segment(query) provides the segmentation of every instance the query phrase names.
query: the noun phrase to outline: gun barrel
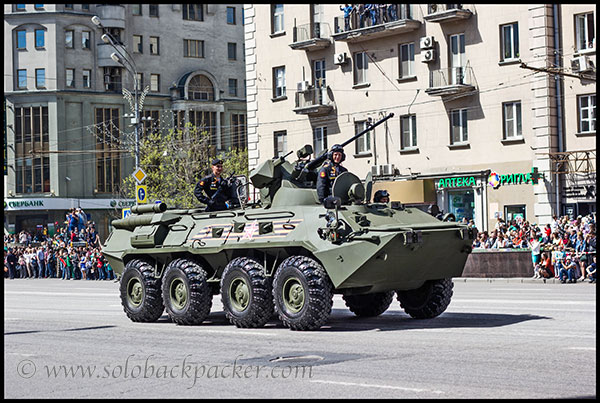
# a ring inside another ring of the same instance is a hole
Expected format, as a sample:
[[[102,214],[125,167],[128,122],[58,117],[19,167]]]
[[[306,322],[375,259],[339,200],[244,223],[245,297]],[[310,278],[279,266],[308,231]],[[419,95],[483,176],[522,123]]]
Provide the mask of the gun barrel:
[[[153,212],[154,213],[160,213],[166,211],[167,207],[165,203],[159,203],[155,204],[137,205],[131,207],[131,212],[135,214],[140,214]]]

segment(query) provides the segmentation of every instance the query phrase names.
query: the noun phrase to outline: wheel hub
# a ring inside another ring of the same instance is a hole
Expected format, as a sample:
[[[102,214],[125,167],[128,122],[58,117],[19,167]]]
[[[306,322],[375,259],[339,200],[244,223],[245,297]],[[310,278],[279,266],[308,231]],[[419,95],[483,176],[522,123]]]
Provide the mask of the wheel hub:
[[[303,287],[299,280],[295,278],[290,278],[284,283],[283,290],[283,298],[285,306],[292,312],[296,313],[302,310],[305,300],[305,292]]]
[[[231,304],[232,304],[233,308],[240,312],[245,310],[248,306],[250,301],[250,292],[247,282],[242,278],[235,278],[231,283],[229,292]]]
[[[186,284],[180,279],[174,279],[171,283],[170,291],[171,302],[174,308],[180,310],[184,308],[187,302],[188,298],[188,292]]]
[[[131,278],[128,283],[127,288],[127,294],[129,302],[136,307],[140,306],[143,300],[144,294],[143,288],[141,283],[140,283],[139,279],[135,278]]]

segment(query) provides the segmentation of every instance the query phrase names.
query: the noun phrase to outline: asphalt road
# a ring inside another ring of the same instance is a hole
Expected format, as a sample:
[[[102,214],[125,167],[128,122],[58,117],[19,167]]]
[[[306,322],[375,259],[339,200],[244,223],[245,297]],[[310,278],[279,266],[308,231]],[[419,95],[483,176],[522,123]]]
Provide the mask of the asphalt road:
[[[346,308],[340,296],[336,296],[330,322],[318,332],[293,332],[274,319],[261,329],[237,329],[226,320],[219,297],[214,297],[212,314],[204,325],[191,327],[174,325],[165,314],[157,323],[133,323],[125,315],[120,304],[118,284],[113,282],[44,280],[4,280],[4,398],[369,398],[560,398],[596,396],[596,286],[588,283],[566,284],[545,284],[533,281],[456,279],[452,303],[440,317],[429,320],[413,320],[402,311],[397,300],[380,318],[358,319]]]

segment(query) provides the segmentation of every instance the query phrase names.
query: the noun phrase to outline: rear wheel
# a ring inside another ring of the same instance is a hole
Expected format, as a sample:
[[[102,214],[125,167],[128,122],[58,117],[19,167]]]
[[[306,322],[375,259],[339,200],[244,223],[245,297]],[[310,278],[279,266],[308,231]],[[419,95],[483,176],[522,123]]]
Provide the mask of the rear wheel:
[[[319,328],[327,322],[332,309],[333,299],[331,280],[321,265],[313,259],[305,256],[291,256],[283,261],[276,272],[273,283],[273,294],[276,310],[283,324],[293,330],[314,330]]]
[[[221,297],[226,316],[232,324],[242,328],[255,327],[262,327],[270,318],[274,312],[270,278],[266,277],[263,266],[253,259],[240,257],[231,261],[225,268],[221,280]]]
[[[122,305],[127,316],[134,322],[154,322],[161,316],[164,310],[164,306],[161,298],[160,287],[160,278],[154,278],[154,268],[149,262],[142,260],[136,259],[128,262],[126,266],[120,281],[120,293]]]
[[[194,325],[202,323],[209,316],[212,303],[212,294],[206,280],[207,276],[205,270],[198,264],[192,260],[184,259],[176,259],[169,264],[163,277],[162,290],[163,301],[170,318],[176,323],[182,325]]]
[[[378,316],[385,312],[392,303],[394,296],[394,291],[385,292],[361,295],[353,295],[343,296],[346,306],[356,315],[360,317],[371,317]]]
[[[451,300],[453,293],[453,281],[448,277],[447,279],[431,280],[426,281],[422,286],[417,289],[404,291],[397,291],[397,298],[405,312],[414,318],[421,319],[427,319],[436,317],[445,311]]]

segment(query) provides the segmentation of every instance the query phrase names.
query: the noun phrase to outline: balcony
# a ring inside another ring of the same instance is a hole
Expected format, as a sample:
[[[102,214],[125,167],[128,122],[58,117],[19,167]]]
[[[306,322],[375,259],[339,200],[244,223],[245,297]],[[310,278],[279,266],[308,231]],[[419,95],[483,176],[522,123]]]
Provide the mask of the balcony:
[[[458,4],[427,4],[427,15],[424,16],[424,19],[429,22],[437,22],[442,23],[458,21],[469,19],[474,13],[469,9],[465,7],[468,5]]]
[[[311,23],[293,27],[293,42],[289,46],[293,49],[310,51],[322,49],[329,47],[332,42],[330,38],[331,36],[331,32],[329,24],[325,23]]]
[[[122,64],[115,61],[110,57],[113,52],[119,54],[115,50],[115,48],[109,44],[103,43],[98,43],[96,47],[97,53],[98,67],[122,67]],[[122,54],[125,54],[124,46],[120,45],[115,46],[120,50]]]
[[[312,116],[317,116],[327,114],[333,110],[333,104],[329,96],[329,86],[321,87],[312,86],[305,90],[296,92],[296,100],[294,112],[298,114],[302,114]]]
[[[346,19],[342,16],[335,17],[334,22],[334,28],[335,32],[332,36],[333,40],[354,43],[396,35],[414,31],[420,28],[421,23],[418,19],[420,13],[418,7],[413,7],[409,4],[393,4],[388,7],[381,8],[373,15],[366,11],[362,16],[358,16],[358,12],[353,12],[346,26]]]
[[[476,86],[474,76],[471,67],[467,65],[466,67],[456,67],[430,71],[430,76],[429,87],[424,91],[428,94],[434,96],[442,96],[442,97],[454,95],[471,95],[472,91],[476,91]]]
[[[106,4],[96,5],[96,12],[101,21],[103,26],[109,28],[116,28],[125,29],[125,7],[121,5]]]

